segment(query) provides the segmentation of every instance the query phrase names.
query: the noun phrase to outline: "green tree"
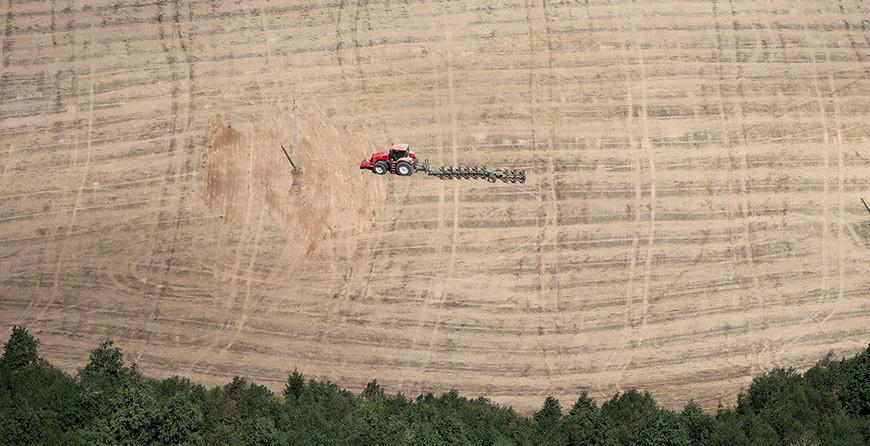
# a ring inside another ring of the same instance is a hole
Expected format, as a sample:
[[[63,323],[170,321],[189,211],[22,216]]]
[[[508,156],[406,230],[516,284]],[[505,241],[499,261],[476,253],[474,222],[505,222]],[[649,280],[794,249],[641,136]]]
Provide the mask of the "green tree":
[[[849,421],[840,403],[830,387],[826,388],[817,384],[827,380],[822,370],[811,370],[805,378],[791,369],[776,369],[753,379],[747,394],[740,397],[737,411],[746,418],[746,431],[751,441],[762,441],[769,443],[768,427],[775,432],[776,442],[788,444],[804,441],[809,438],[828,444],[860,446],[861,438],[857,424]]]
[[[424,424],[422,425],[418,425],[411,433],[406,443],[410,446],[441,446],[447,444],[434,431],[428,424]]]
[[[597,404],[590,398],[586,392],[583,392],[573,406],[568,414],[563,421],[567,434],[568,445],[573,446],[594,446],[605,444],[604,428]]]
[[[687,433],[681,424],[679,416],[669,411],[661,411],[656,417],[648,420],[641,429],[634,444],[636,446],[689,446],[689,439]]]
[[[377,410],[373,405],[367,405],[354,413],[354,417],[356,422],[355,431],[351,443],[355,445],[365,446],[374,445],[394,445],[400,443],[400,438],[387,421]]]
[[[564,416],[558,400],[548,396],[540,410],[524,418],[508,407],[500,407],[483,398],[469,399],[452,390],[437,397],[427,393],[411,401],[402,395],[388,396],[374,379],[357,396],[329,381],[305,380],[296,370],[288,378],[282,397],[239,376],[226,385],[208,390],[179,376],[158,381],[143,377],[134,365],[125,367],[122,351],[107,340],[91,353],[90,360],[75,379],[37,356],[38,342],[22,327],[15,327],[0,359],[0,446],[43,444],[98,445],[183,445],[206,444],[245,445],[434,445],[701,446],[805,446],[809,445],[854,446],[870,444],[870,417],[866,410],[869,349],[849,359],[833,360],[829,354],[804,374],[780,368],[756,377],[745,394],[740,393],[736,409],[720,409],[713,418],[692,401],[679,414],[659,408],[650,394],[629,390],[598,406],[584,392]]]
[[[137,374],[129,374],[120,384],[119,390],[113,397],[110,403],[111,411],[108,420],[109,431],[118,445],[139,445],[148,444],[156,438],[156,427],[159,426],[154,395],[150,386]]]
[[[242,428],[234,433],[233,444],[259,446],[275,446],[287,444],[285,436],[276,429],[273,419],[266,417],[255,417],[245,419],[242,423]]]
[[[442,409],[440,415],[433,424],[434,431],[444,443],[451,445],[470,445],[465,430],[464,424],[449,412]]]
[[[710,444],[714,432],[716,428],[716,423],[713,417],[705,413],[697,403],[690,401],[685,407],[681,414],[680,418],[688,437],[688,444],[691,446],[700,446]]]
[[[172,396],[159,407],[155,420],[156,424],[155,428],[157,441],[161,444],[171,445],[196,444],[201,442],[201,433],[204,427],[204,416],[201,401],[189,390]]]
[[[115,446],[117,442],[111,432],[105,420],[99,419],[93,419],[86,425],[77,428],[71,431],[66,438],[66,441],[59,443],[62,444],[96,446]]]
[[[631,446],[637,441],[641,429],[658,416],[659,410],[655,401],[648,392],[641,393],[633,388],[621,394],[617,393],[613,398],[602,405],[601,414],[605,422],[608,433],[608,441],[612,441],[617,446]]]
[[[870,344],[867,349],[854,357],[843,361],[841,367],[841,374],[842,388],[840,391],[840,398],[846,411],[853,416],[866,418],[870,416]]]
[[[20,369],[37,363],[39,359],[37,352],[39,341],[30,334],[27,329],[21,326],[14,326],[9,341],[4,344],[4,353],[0,359],[0,365],[6,366],[13,370]]]
[[[123,355],[120,349],[114,346],[111,340],[106,339],[100,342],[99,347],[91,352],[89,363],[81,370],[80,375],[84,381],[108,381],[113,382],[121,378],[125,371]]]
[[[379,401],[385,399],[385,393],[379,385],[376,379],[369,382],[366,387],[361,394],[361,397],[366,400],[373,401]]]
[[[301,394],[304,386],[304,378],[302,374],[295,369],[288,377],[283,393],[283,395],[286,401],[296,401]]]
[[[562,424],[562,413],[561,406],[558,400],[552,396],[548,396],[545,400],[542,408],[533,415],[533,419],[535,426],[535,432],[538,440],[537,443],[541,445],[561,445],[566,443],[567,439]]]
[[[80,411],[77,385],[69,376],[38,357],[37,351],[39,342],[24,327],[16,326],[4,346],[4,352],[0,360],[0,444],[57,444],[64,443],[67,432],[83,420]]]
[[[738,414],[732,410],[724,410],[719,413],[716,418],[716,424],[709,443],[712,446],[749,446],[749,440],[743,428],[743,425]]]

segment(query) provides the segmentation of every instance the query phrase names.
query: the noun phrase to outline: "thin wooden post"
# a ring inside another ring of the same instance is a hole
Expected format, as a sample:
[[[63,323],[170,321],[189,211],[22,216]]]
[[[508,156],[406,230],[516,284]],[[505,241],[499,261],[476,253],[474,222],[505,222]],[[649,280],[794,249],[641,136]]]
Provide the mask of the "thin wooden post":
[[[293,140],[290,159],[291,159],[291,163],[296,170],[299,166],[298,159],[299,129],[298,116],[298,106],[294,98],[292,102],[293,120]]]

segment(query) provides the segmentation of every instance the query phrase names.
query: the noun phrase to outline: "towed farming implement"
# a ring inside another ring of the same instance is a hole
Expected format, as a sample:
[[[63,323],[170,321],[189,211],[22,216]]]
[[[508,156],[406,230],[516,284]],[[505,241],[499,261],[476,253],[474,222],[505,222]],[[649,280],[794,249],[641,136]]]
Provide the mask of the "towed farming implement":
[[[429,166],[427,161],[424,161],[417,170],[425,171],[428,175],[437,177],[443,179],[486,179],[488,182],[493,183],[499,180],[506,182],[514,182],[524,183],[526,179],[524,171],[518,170],[492,169],[485,167],[461,167],[439,166]]]
[[[492,169],[485,167],[468,167],[430,166],[428,161],[418,162],[416,154],[410,149],[408,144],[393,144],[389,151],[376,152],[367,160],[361,162],[360,169],[367,169],[378,175],[383,175],[389,172],[401,176],[410,176],[416,171],[424,172],[431,176],[443,179],[485,179],[492,184],[498,181],[517,183],[524,183],[526,179],[525,172],[520,170]]]

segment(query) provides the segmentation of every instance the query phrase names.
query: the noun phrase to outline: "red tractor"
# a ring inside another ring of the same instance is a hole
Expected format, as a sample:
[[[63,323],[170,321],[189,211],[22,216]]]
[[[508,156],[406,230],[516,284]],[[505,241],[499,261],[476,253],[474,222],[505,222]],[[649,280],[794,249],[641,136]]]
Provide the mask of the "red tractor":
[[[360,163],[360,169],[370,169],[374,174],[383,175],[389,172],[401,176],[411,176],[417,169],[417,163],[416,154],[409,149],[409,144],[393,144],[388,151],[376,152],[372,154],[371,158]]]

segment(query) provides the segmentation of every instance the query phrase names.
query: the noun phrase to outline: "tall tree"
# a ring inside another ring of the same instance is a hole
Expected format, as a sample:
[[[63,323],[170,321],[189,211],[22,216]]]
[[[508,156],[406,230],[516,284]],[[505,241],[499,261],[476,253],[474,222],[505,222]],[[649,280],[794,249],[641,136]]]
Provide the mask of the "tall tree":
[[[716,425],[715,419],[711,416],[703,411],[699,405],[694,401],[690,401],[685,407],[681,414],[680,418],[688,437],[688,444],[691,446],[701,446],[710,444]]]
[[[862,353],[843,361],[841,369],[843,387],[840,392],[840,398],[849,414],[858,417],[862,417],[866,418],[870,417],[870,344]]]
[[[602,405],[601,414],[606,424],[610,440],[617,446],[630,446],[636,442],[641,429],[649,422],[658,416],[659,410],[655,401],[648,392],[641,393],[633,388],[621,394],[617,393],[613,398]]]
[[[590,398],[586,392],[583,392],[563,420],[564,427],[567,434],[568,445],[573,446],[596,446],[605,444],[605,434],[603,422],[601,418],[599,409],[595,401]]]
[[[13,370],[23,368],[37,363],[39,358],[37,352],[39,341],[29,333],[27,329],[21,326],[14,326],[9,341],[4,344],[4,353],[0,359],[0,363]]]
[[[379,401],[385,399],[385,393],[382,388],[378,385],[376,378],[368,383],[366,387],[361,394],[361,397],[366,400],[373,401]]]
[[[81,370],[80,375],[84,381],[94,380],[101,381],[115,381],[121,378],[125,371],[123,354],[119,348],[114,346],[111,340],[106,339],[100,342],[99,347],[93,350],[90,355],[90,362]]]
[[[566,443],[566,436],[562,424],[562,413],[561,406],[558,400],[552,396],[548,396],[545,400],[542,408],[533,415],[536,435],[538,439],[538,444],[543,445],[562,445]]]
[[[657,416],[647,421],[640,430],[637,438],[634,443],[635,446],[689,446],[689,439],[687,433],[681,424],[679,416],[669,411],[661,411]]]
[[[286,401],[290,402],[291,401],[295,402],[301,394],[304,384],[304,376],[294,368],[294,371],[289,375],[283,391],[283,395]]]
[[[149,444],[156,438],[158,422],[155,400],[153,390],[143,378],[136,374],[129,374],[123,379],[117,392],[110,402],[111,411],[108,420],[109,430],[119,445],[142,445]]]

